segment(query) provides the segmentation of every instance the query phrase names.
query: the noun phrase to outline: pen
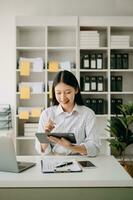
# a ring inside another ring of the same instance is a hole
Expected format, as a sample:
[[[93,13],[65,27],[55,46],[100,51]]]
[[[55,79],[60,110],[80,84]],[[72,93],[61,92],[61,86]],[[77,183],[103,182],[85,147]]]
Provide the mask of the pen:
[[[73,162],[67,162],[56,166],[56,168],[58,168],[66,166],[73,164]]]

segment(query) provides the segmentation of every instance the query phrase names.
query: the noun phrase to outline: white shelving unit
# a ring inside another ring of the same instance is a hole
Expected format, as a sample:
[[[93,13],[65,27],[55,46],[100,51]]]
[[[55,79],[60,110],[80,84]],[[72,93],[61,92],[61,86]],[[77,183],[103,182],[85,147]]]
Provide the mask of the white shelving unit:
[[[133,100],[133,61],[133,17],[75,17],[77,16],[69,17],[62,16],[58,17],[16,17],[16,90],[16,118],[15,122],[16,132],[16,151],[18,155],[31,155],[36,154],[34,146],[35,136],[24,136],[24,123],[38,123],[39,117],[35,117],[29,116],[29,120],[19,119],[18,110],[19,107],[40,107],[45,108],[50,105],[49,90],[48,83],[53,80],[56,72],[51,72],[49,69],[49,61],[55,61],[59,62],[69,61],[74,64],[71,70],[76,76],[80,84],[80,77],[84,77],[87,73],[90,76],[103,76],[105,80],[104,89],[102,92],[95,91],[95,92],[88,91],[90,92],[81,91],[83,98],[102,98],[105,100],[104,109],[104,113],[96,115],[97,123],[97,130],[101,137],[102,144],[101,149],[101,154],[110,154],[110,149],[107,140],[110,136],[108,132],[105,129],[107,125],[107,120],[114,115],[111,114],[111,98],[123,98],[123,104]],[[43,70],[40,72],[31,71],[30,75],[26,77],[24,76],[20,76],[20,71],[18,63],[20,57],[33,58],[41,57],[44,63]],[[103,53],[103,69],[82,69],[80,58],[83,53]],[[39,94],[31,93],[30,99],[20,99],[20,92],[17,85],[21,82],[40,82],[40,81],[44,83],[45,87],[43,92]],[[80,31],[96,31],[99,35],[99,46],[93,47],[88,47],[84,48],[80,46]],[[129,69],[111,69],[110,64],[111,52],[120,53],[127,53],[129,57]],[[111,39],[111,35],[130,35],[130,43],[129,47],[118,47],[112,48],[110,43]],[[111,75],[123,77],[123,88],[121,92],[111,91]],[[63,69],[59,67],[58,71]]]

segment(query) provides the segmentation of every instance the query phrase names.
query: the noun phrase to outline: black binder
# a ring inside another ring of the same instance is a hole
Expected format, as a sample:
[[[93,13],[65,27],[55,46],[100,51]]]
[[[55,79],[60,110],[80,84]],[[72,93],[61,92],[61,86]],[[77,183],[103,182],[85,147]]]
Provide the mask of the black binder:
[[[122,91],[122,76],[116,76],[116,91]]]
[[[104,99],[100,98],[102,99],[97,99],[97,107],[96,114],[104,114]]]
[[[122,69],[122,54],[118,53],[116,55],[116,64],[117,68],[116,66],[117,69]]]
[[[97,69],[102,69],[103,67],[103,54],[100,54],[100,53],[96,55],[96,59],[98,59],[96,61]]]
[[[122,63],[123,69],[128,69],[128,53],[123,53],[122,56]]]
[[[90,91],[90,78],[87,74],[85,77],[84,75],[84,91]]]
[[[82,60],[83,65],[82,63],[83,69],[89,69],[90,67],[90,61],[89,54],[85,54],[83,57],[83,62]]]
[[[96,62],[96,54],[91,54],[90,57],[90,68],[92,69],[96,69],[97,65]]]
[[[111,98],[111,114],[116,114],[116,100],[113,98]]]
[[[91,99],[91,108],[96,114],[97,112],[97,99]]]
[[[111,76],[111,91],[116,91],[116,81],[115,76]]]
[[[116,54],[115,53],[111,53],[111,69],[116,69]]]
[[[104,77],[102,76],[98,76],[97,79],[97,91],[103,91],[104,89]]]
[[[91,78],[90,76],[90,90],[93,91],[97,91],[97,77],[96,76],[92,76]]]

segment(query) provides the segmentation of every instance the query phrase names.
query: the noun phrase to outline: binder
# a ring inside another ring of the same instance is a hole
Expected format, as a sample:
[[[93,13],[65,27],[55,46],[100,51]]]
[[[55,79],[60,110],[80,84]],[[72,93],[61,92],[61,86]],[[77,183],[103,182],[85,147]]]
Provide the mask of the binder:
[[[103,91],[104,89],[104,81],[102,80],[104,80],[103,76],[98,76],[97,79],[97,91]]]
[[[83,68],[85,69],[89,69],[90,67],[90,61],[89,54],[85,54],[83,57]]]
[[[111,53],[111,69],[116,69],[116,54],[115,53]]]
[[[122,56],[122,65],[123,69],[128,69],[129,68],[128,63],[129,65],[128,60],[128,53],[123,53]]]
[[[120,114],[119,106],[122,105],[123,101],[122,98],[118,98],[117,100],[116,98],[116,114]]]
[[[91,108],[97,115],[97,99],[91,99]]]
[[[122,76],[116,76],[116,91],[122,91]]]
[[[97,99],[97,107],[96,114],[104,114],[104,99],[100,98],[101,99]]]
[[[89,76],[85,76],[84,79],[84,91],[90,91],[90,77]]]
[[[91,61],[90,68],[92,69],[96,69],[96,54],[91,54],[90,57],[90,63]]]
[[[96,76],[92,76],[91,78],[90,76],[90,90],[93,91],[97,91],[97,77]]]
[[[96,58],[97,60],[96,59],[97,69],[102,69],[103,67],[103,54],[97,54]]]
[[[122,69],[122,54],[118,53],[116,55],[116,68],[118,69]]]
[[[111,114],[116,114],[116,100],[113,98],[111,98]]]
[[[85,99],[85,105],[90,108],[91,108],[91,99]]]
[[[111,91],[116,91],[116,81],[115,76],[111,76]]]

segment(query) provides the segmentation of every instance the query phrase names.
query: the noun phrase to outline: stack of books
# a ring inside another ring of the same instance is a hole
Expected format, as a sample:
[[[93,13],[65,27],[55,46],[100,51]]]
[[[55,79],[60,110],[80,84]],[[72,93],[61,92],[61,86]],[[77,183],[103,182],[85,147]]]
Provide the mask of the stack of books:
[[[120,48],[127,47],[125,48],[129,47],[130,40],[130,36],[128,35],[112,35],[111,38],[111,47],[114,48],[118,48],[118,47]]]
[[[24,136],[29,137],[35,136],[35,134],[37,131],[38,127],[38,123],[24,123]]]
[[[80,31],[80,47],[81,49],[92,48],[98,48],[99,46],[99,37],[100,39],[98,31]]]
[[[12,128],[11,112],[11,108],[9,104],[1,104],[0,107],[0,130],[7,130],[11,128]]]

